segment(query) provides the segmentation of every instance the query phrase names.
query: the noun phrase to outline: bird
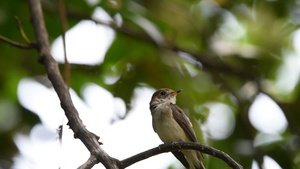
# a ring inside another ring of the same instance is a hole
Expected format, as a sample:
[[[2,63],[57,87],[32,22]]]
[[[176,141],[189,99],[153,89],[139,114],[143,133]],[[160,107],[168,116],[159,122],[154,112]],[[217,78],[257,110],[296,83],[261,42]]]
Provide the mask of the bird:
[[[170,89],[166,88],[161,88],[155,92],[152,96],[150,103],[150,109],[152,117],[152,125],[154,130],[158,135],[161,140],[165,143],[170,143],[183,141],[192,142],[197,142],[197,139],[191,123],[189,119],[185,114],[181,108],[176,105],[176,95],[182,91],[180,90],[174,91]],[[190,164],[196,169],[205,169],[201,159],[201,155],[199,151],[193,150],[181,150],[172,152],[175,157],[188,169],[191,169]]]

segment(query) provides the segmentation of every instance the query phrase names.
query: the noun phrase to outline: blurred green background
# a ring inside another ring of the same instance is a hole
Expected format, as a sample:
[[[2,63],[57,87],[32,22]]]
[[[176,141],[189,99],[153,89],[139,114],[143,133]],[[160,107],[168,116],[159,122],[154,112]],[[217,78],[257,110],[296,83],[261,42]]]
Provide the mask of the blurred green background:
[[[71,64],[70,86],[80,95],[81,87],[89,82],[96,83],[109,91],[116,97],[121,97],[125,102],[129,111],[134,88],[141,87],[182,89],[186,93],[177,98],[178,105],[190,116],[195,127],[199,129],[197,122],[205,123],[210,112],[205,103],[214,102],[222,103],[230,107],[234,114],[235,122],[233,132],[221,139],[217,139],[209,136],[204,139],[208,145],[221,150],[227,153],[247,169],[251,167],[253,160],[257,161],[260,166],[263,162],[263,157],[267,155],[273,159],[284,169],[293,169],[300,168],[300,100],[299,96],[300,54],[299,28],[300,18],[300,1],[296,0],[255,0],[209,0],[205,1],[181,0],[122,0],[80,1],[65,0],[65,4],[67,11],[69,29],[83,19],[90,19],[95,7],[101,7],[112,17],[118,15],[122,16],[122,26],[111,25],[116,32],[115,39],[106,54],[103,63],[93,66],[77,64]],[[9,168],[13,162],[12,158],[19,152],[12,138],[17,133],[29,133],[31,128],[40,121],[39,117],[21,106],[17,96],[17,89],[19,81],[25,77],[34,77],[46,74],[43,66],[37,63],[37,51],[20,49],[1,41],[0,49],[0,168]],[[287,129],[280,134],[281,139],[257,146],[253,144],[259,132],[248,119],[249,108],[260,93],[264,93],[274,100],[282,110],[288,123]],[[14,16],[20,17],[24,30],[30,40],[34,40],[33,32],[27,2],[19,0],[1,0],[0,5],[0,35],[21,43],[26,43],[20,36]],[[51,42],[61,35],[60,19],[56,0],[42,0],[45,20]],[[208,168],[224,168],[224,163],[218,159],[212,158],[207,163]],[[115,76],[119,79],[111,84],[105,83],[106,76]],[[142,24],[138,18],[142,18],[150,23],[154,28],[148,31],[149,25]],[[203,140],[201,131],[197,130],[199,140]],[[242,152],[244,142],[250,148]],[[158,31],[160,36],[155,36],[152,30]],[[63,72],[63,63],[60,68]]]

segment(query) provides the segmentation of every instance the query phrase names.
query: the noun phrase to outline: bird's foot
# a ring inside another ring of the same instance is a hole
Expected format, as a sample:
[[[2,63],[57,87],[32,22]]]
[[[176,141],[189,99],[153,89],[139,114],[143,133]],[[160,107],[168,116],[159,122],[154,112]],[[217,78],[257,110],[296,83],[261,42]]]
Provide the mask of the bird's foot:
[[[173,148],[179,147],[177,148],[181,149],[181,146],[176,143],[178,142],[173,142],[171,143],[172,147]]]
[[[160,144],[158,147],[160,151],[161,149],[161,147],[165,144]]]

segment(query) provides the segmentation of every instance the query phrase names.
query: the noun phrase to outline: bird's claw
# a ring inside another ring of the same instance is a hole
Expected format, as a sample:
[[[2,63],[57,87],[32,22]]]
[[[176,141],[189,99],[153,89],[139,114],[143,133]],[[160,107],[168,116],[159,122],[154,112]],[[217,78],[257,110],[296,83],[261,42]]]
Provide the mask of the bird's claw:
[[[176,142],[172,142],[171,144],[172,148],[174,148],[179,147],[177,148],[181,149],[181,146],[179,144],[178,146]]]
[[[160,144],[158,147],[160,151],[161,149],[161,147],[165,144]]]

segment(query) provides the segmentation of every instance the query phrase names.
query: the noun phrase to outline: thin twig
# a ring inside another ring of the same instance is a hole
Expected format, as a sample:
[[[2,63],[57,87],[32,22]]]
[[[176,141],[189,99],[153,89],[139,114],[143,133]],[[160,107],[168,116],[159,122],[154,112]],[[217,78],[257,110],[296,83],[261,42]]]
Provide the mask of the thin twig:
[[[11,40],[7,38],[0,35],[0,41],[2,41],[11,45],[12,46],[24,49],[35,49],[36,47],[37,46],[33,43],[29,44],[22,44]]]
[[[16,16],[15,17],[15,18],[17,22],[17,26],[22,38],[23,38],[23,40],[29,44],[32,42],[28,39],[27,35],[26,35],[21,22],[19,18]]]
[[[63,77],[67,86],[70,86],[70,80],[71,76],[70,65],[67,58],[66,39],[66,32],[68,28],[68,21],[66,13],[65,4],[63,0],[59,0],[58,3],[59,14],[60,18],[62,34],[63,45],[64,53],[64,62],[65,60],[64,66],[64,70]]]

